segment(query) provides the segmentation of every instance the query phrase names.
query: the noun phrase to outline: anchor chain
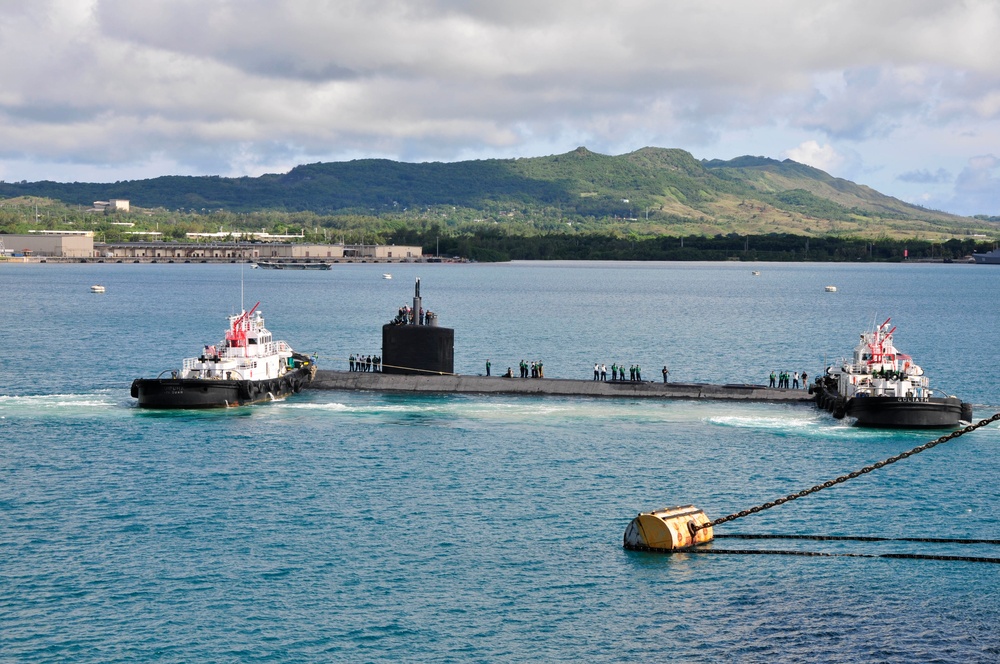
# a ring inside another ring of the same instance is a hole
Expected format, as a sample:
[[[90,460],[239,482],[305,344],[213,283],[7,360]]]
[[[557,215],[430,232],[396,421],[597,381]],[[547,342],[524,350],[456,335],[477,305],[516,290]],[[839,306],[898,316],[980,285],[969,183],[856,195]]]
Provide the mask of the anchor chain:
[[[850,473],[778,499],[732,514],[717,519],[708,523],[698,525],[693,522],[689,523],[689,529],[692,535],[701,529],[712,527],[766,510],[831,487],[914,455],[961,436],[1000,419],[1000,411],[991,417],[952,432],[937,439],[897,455]]]

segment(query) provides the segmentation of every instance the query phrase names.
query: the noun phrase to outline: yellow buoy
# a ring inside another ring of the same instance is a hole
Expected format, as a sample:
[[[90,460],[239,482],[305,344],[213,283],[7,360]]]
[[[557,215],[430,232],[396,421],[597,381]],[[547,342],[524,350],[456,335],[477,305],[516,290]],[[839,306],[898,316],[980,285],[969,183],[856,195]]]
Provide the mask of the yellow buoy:
[[[669,552],[708,542],[714,538],[712,527],[705,525],[711,523],[702,510],[691,505],[659,509],[646,513],[641,513],[630,522],[624,534],[624,548],[634,550]],[[692,525],[701,527],[692,534]]]

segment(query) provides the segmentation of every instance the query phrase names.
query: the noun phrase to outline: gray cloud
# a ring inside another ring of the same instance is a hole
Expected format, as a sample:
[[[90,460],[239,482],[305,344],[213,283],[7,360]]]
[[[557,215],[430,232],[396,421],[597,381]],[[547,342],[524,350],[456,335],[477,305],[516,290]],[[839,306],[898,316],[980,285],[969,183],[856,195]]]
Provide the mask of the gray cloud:
[[[583,146],[614,154],[649,145],[684,148],[708,157],[730,157],[743,152],[775,156],[812,141],[836,153],[857,155],[840,166],[876,178],[866,183],[892,194],[895,186],[923,184],[920,174],[957,169],[1000,135],[999,5],[983,0],[955,3],[927,0],[844,1],[813,6],[787,0],[736,3],[708,0],[699,3],[628,0],[613,4],[591,0],[510,1],[434,0],[418,3],[383,0],[37,0],[31,3],[0,2],[0,177],[80,179],[80,173],[148,173],[154,166],[180,173],[253,174],[286,170],[300,161],[375,156],[418,161],[545,154]],[[928,144],[922,161],[896,156],[916,141]]]
[[[926,169],[910,171],[898,175],[897,179],[906,182],[919,184],[942,183],[952,181],[952,174],[946,170],[942,168],[932,173]]]
[[[950,205],[963,214],[988,214],[995,215],[1000,213],[1000,208],[998,204],[997,191],[1000,191],[1000,159],[991,154],[973,157],[957,177],[955,187],[955,196]]]

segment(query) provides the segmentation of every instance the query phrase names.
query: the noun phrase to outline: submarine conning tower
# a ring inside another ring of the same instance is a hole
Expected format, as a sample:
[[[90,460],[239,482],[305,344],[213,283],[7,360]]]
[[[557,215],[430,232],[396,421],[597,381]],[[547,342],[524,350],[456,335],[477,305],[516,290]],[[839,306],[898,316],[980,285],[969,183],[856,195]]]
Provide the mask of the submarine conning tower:
[[[439,327],[436,313],[424,310],[420,293],[420,279],[416,278],[412,307],[400,307],[395,318],[382,328],[382,372],[389,374],[428,375],[439,374],[452,374],[454,370],[454,329]]]

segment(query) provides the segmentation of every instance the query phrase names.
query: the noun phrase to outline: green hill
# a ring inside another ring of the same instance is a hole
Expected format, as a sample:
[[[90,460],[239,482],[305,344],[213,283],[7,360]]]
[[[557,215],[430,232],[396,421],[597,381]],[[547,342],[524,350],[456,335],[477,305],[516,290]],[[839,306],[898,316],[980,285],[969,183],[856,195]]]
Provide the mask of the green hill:
[[[90,206],[95,200],[128,199],[135,208],[245,214],[266,211],[320,215],[415,216],[431,214],[445,226],[487,221],[510,224],[520,232],[548,232],[571,225],[577,230],[601,232],[626,229],[646,235],[781,234],[944,239],[978,233],[997,235],[998,224],[920,208],[796,162],[746,156],[728,161],[699,161],[681,149],[645,148],[620,156],[598,155],[582,147],[565,154],[534,158],[481,160],[449,163],[407,163],[376,159],[301,165],[287,173],[238,178],[173,176],[102,184],[42,182],[0,183],[0,198],[43,197],[72,206]]]

